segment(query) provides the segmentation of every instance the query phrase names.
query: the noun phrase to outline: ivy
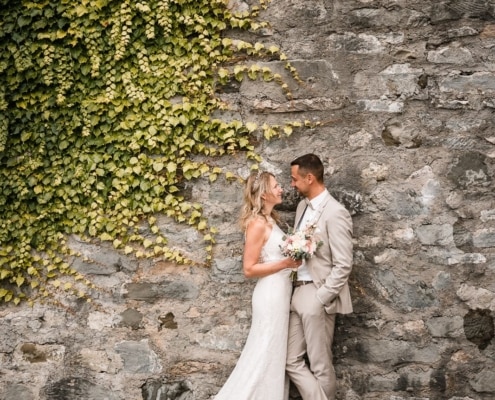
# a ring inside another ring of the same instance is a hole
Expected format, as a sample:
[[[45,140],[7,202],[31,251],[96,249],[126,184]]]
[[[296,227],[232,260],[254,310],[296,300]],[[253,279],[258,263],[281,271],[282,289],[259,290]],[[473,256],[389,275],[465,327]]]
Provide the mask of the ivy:
[[[259,128],[267,139],[284,134],[288,136],[299,123],[290,123],[285,126],[257,126],[253,123],[237,121],[226,122],[212,117],[213,113],[226,107],[216,95],[217,86],[233,79],[259,79],[278,82],[289,99],[292,95],[280,76],[265,67],[236,64],[241,56],[287,60],[278,48],[227,38],[224,33],[230,29],[257,30],[267,25],[256,18],[265,1],[243,13],[236,13],[222,0],[84,0],[76,2],[66,0],[10,1],[2,0],[0,32],[0,301],[17,303],[49,296],[60,288],[84,298],[90,282],[71,268],[67,260],[74,254],[65,241],[68,235],[75,234],[86,240],[109,241],[122,252],[140,257],[160,257],[178,263],[192,263],[185,255],[167,245],[167,241],[156,225],[156,214],[165,214],[200,231],[210,251],[214,242],[214,229],[208,226],[200,205],[186,201],[181,191],[184,182],[204,176],[213,181],[224,172],[215,165],[215,158],[240,152],[254,164],[260,159],[254,150],[252,134]],[[146,238],[141,234],[143,225],[155,236]],[[287,62],[287,68],[297,81],[297,72]],[[211,250],[204,263],[211,262]],[[233,174],[226,172],[227,179],[234,179]]]

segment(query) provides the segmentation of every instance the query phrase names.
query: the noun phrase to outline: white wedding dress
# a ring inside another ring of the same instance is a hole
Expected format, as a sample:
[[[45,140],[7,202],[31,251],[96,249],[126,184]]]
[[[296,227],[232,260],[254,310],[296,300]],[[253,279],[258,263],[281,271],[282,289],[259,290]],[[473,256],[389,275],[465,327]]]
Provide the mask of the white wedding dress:
[[[253,292],[252,299],[252,321],[249,334],[239,359],[232,373],[214,400],[288,400],[289,381],[285,373],[290,303],[292,288],[289,276],[291,269],[286,269],[259,279]],[[262,250],[262,262],[268,262],[284,258],[281,253],[279,246],[282,242],[283,232],[275,223],[268,239]]]

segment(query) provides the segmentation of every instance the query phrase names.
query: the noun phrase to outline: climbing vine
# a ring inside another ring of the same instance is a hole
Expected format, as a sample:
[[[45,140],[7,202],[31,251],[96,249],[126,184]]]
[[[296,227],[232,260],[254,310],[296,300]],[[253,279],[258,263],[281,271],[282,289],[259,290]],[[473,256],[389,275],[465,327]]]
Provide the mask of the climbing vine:
[[[259,160],[252,143],[254,131],[262,130],[266,138],[291,133],[297,122],[282,126],[262,126],[237,120],[226,122],[212,117],[213,113],[226,107],[216,94],[217,87],[232,79],[259,79],[278,82],[289,99],[292,94],[279,76],[264,66],[236,64],[239,54],[261,59],[268,57],[286,60],[278,48],[228,38],[224,32],[233,29],[258,30],[266,25],[256,19],[266,0],[244,12],[234,12],[225,0],[52,0],[14,1],[0,0],[0,228],[0,302],[34,301],[60,287],[78,296],[85,297],[84,286],[92,284],[71,268],[68,261],[73,253],[66,243],[67,235],[75,234],[86,240],[109,241],[122,252],[140,257],[159,257],[179,263],[192,262],[168,244],[156,223],[156,214],[163,214],[195,227],[202,234],[210,252],[205,263],[209,263],[215,233],[203,216],[201,205],[185,201],[181,190],[185,181],[205,176],[213,181],[223,172],[228,180],[236,177],[215,165],[215,158],[241,151],[254,165]],[[143,223],[154,237],[142,236]],[[296,71],[287,62],[287,69],[298,79]],[[60,280],[61,276],[72,276],[73,280]]]

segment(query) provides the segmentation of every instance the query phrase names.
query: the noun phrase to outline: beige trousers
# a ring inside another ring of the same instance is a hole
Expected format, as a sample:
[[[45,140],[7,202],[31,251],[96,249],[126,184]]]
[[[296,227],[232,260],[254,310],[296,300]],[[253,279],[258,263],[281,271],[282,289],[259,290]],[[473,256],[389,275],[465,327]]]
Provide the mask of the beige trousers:
[[[287,365],[286,369],[290,379],[296,387],[304,400],[335,400],[336,384],[336,378],[333,363],[332,347],[335,324],[335,314],[327,314],[323,306],[316,296],[316,287],[312,284],[295,287],[292,298],[289,325]],[[305,353],[309,360],[309,366],[305,360]]]

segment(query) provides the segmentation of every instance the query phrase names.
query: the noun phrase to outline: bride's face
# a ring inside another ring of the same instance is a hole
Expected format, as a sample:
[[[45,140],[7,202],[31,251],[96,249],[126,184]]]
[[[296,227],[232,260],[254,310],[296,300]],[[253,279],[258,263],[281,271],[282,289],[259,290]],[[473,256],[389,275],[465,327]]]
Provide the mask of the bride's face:
[[[283,190],[279,183],[277,181],[273,176],[270,176],[268,190],[265,194],[264,197],[265,204],[270,204],[274,205],[281,204],[282,202],[282,198]]]

